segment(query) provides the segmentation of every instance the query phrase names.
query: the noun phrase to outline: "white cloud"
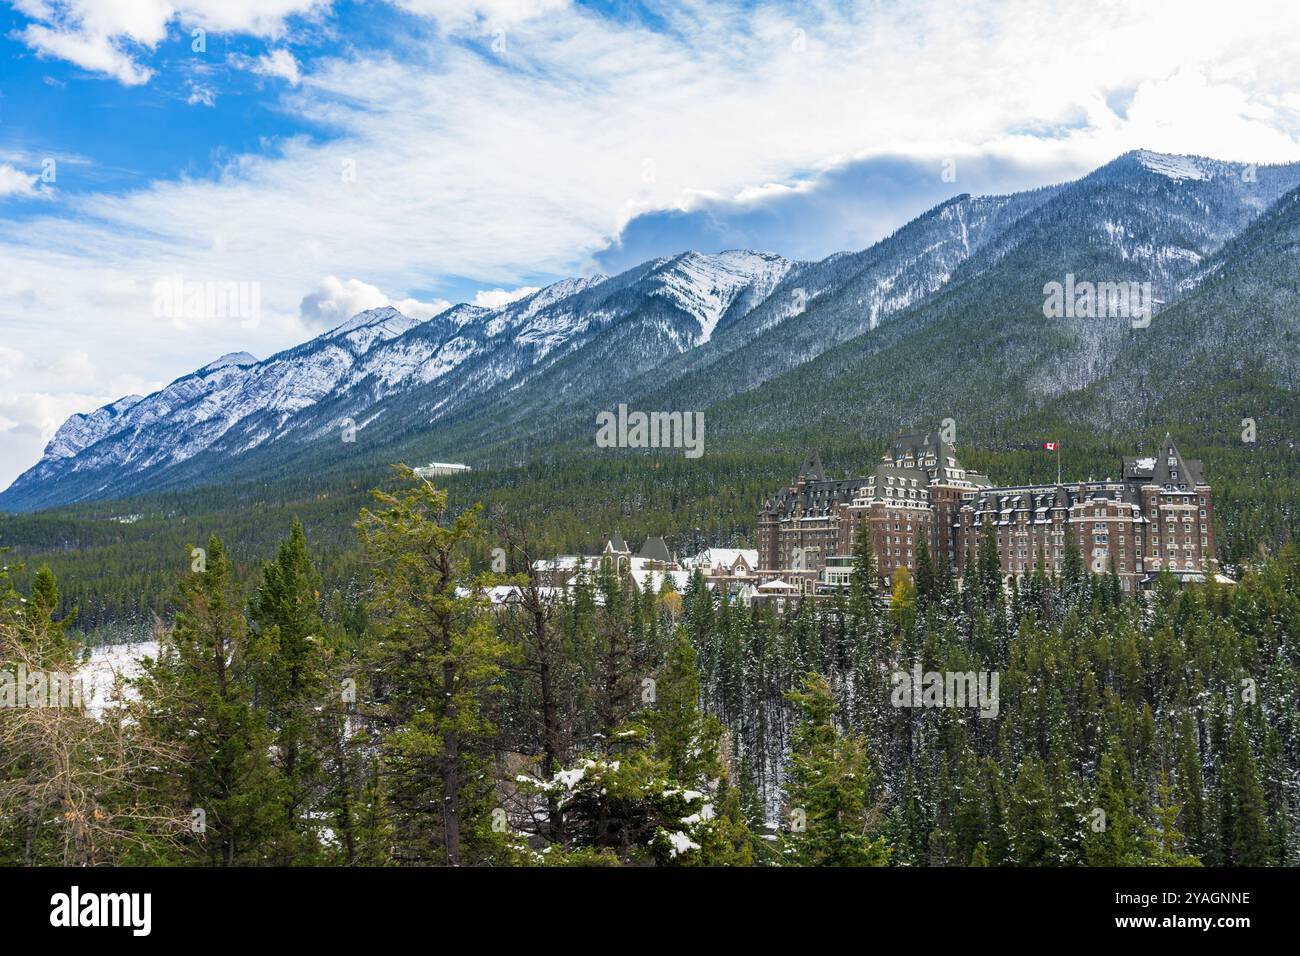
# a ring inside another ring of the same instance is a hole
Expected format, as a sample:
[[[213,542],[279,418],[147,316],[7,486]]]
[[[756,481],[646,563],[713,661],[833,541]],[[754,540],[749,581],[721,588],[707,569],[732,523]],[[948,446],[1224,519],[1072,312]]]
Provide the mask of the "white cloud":
[[[35,354],[51,339],[76,341],[101,371],[84,394],[109,393],[108,370],[149,380],[174,377],[231,350],[269,354],[363,302],[381,304],[454,281],[493,291],[580,272],[632,218],[647,211],[699,207],[702,197],[770,197],[852,161],[878,156],[957,157],[959,192],[968,159],[992,158],[1044,176],[1081,173],[1137,146],[1269,163],[1300,158],[1300,34],[1277,27],[1295,20],[1290,2],[1095,4],[1018,0],[1007,3],[932,0],[905,5],[783,7],[688,0],[663,7],[661,31],[576,6],[404,0],[444,29],[482,30],[493,21],[510,23],[506,50],[426,38],[390,51],[341,46],[282,92],[282,107],[331,136],[278,141],[266,154],[235,157],[217,177],[167,179],[125,196],[80,192],[42,216],[0,223],[0,277],[23,276],[22,300],[0,294],[0,322],[8,345]],[[42,24],[149,47],[173,21],[276,37],[289,15],[316,6],[305,0],[20,3],[81,14],[38,16]],[[253,330],[233,320],[179,330],[151,315],[149,290],[156,277],[176,274],[192,279],[259,282],[263,321]]]
[[[300,306],[300,315],[308,329],[317,330],[332,328],[346,321],[360,312],[391,305],[410,318],[427,319],[451,306],[447,301],[422,302],[412,297],[393,301],[377,287],[354,278],[344,281],[330,274],[322,279],[317,290],[303,297]]]
[[[76,28],[52,28],[37,24],[29,24],[19,35],[28,46],[43,55],[65,60],[90,71],[104,74],[127,86],[145,84],[155,72],[138,64],[123,50],[119,41],[104,34],[92,34]]]
[[[152,78],[154,71],[138,62],[131,47],[153,50],[166,37],[169,25],[176,21],[186,27],[271,38],[282,35],[288,17],[329,9],[332,0],[10,0],[15,8],[33,21],[17,34],[28,46],[43,55],[65,60],[85,69],[111,77],[126,85],[142,85]]]
[[[216,91],[210,86],[200,83],[191,81],[188,88],[187,105],[202,105],[208,107],[214,107],[216,103]]]
[[[291,52],[284,48],[280,48],[257,58],[239,54],[231,54],[228,59],[232,66],[261,75],[282,78],[292,86],[297,86],[301,79],[300,67]]]
[[[481,290],[476,293],[473,304],[484,308],[495,309],[505,305],[538,291],[539,287],[526,286],[511,290],[498,288],[489,290]]]
[[[102,379],[96,366],[85,349],[73,349],[32,355],[8,346],[0,346],[0,452],[0,488],[7,486],[12,479],[35,462],[59,426],[72,414],[90,411],[126,394],[154,391],[164,383],[117,375]],[[102,384],[104,390],[91,390]]]
[[[27,174],[7,164],[0,163],[0,198],[11,196],[30,198],[36,196],[39,191],[36,185],[39,178],[36,174]]]
[[[442,299],[425,302],[412,297],[391,301],[392,306],[407,316],[419,320],[426,320],[444,311],[453,305],[450,301]]]
[[[397,0],[398,5],[409,12],[435,19],[447,29],[460,30],[474,26],[490,29],[502,28],[544,15],[558,13],[570,7],[570,0]]]

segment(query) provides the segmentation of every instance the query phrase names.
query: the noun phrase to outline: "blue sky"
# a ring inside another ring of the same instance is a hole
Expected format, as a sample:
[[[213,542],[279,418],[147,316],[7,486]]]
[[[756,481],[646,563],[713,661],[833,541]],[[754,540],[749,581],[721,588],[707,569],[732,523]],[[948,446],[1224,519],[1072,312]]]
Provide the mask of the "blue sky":
[[[912,3],[754,2],[594,3],[547,0],[0,0],[0,486],[35,461],[49,435],[70,414],[157,387],[231,350],[268,356],[368,307],[389,303],[422,318],[460,300],[494,304],[563,276],[617,271],[656,255],[747,246],[805,259],[867,246],[934,204],[960,192],[997,193],[1071,179],[1133,147],[1261,162],[1300,160],[1300,34],[1289,2],[1094,4],[1040,0],[920,0]],[[170,280],[257,288],[257,320],[159,308],[157,290]]]

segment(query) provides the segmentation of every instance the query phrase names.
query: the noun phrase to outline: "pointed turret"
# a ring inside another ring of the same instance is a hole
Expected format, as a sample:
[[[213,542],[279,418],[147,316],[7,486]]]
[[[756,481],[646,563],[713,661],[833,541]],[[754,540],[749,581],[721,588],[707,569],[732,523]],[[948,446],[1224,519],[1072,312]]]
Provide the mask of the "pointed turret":
[[[798,477],[805,482],[824,480],[824,471],[819,454],[815,449],[810,449],[807,453],[800,469]]]

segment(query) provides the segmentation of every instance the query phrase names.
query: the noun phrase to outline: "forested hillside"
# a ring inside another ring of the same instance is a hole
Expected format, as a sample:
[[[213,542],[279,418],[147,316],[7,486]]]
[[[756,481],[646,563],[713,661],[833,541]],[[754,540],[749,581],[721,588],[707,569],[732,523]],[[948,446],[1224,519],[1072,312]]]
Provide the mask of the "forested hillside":
[[[507,511],[450,510],[446,493],[408,475],[361,513],[357,524],[368,581],[349,602],[322,585],[302,526],[287,527],[275,558],[256,570],[214,536],[177,557],[173,621],[156,628],[160,649],[126,698],[97,718],[75,709],[9,709],[0,725],[0,860],[7,864],[658,865],[1294,865],[1298,860],[1300,557],[1294,545],[1246,574],[1239,585],[1179,587],[1166,577],[1153,592],[1128,598],[1113,577],[1089,575],[1073,550],[1060,578],[1036,571],[1005,592],[991,529],[986,532],[965,587],[958,591],[947,567],[922,554],[916,579],[899,574],[886,609],[866,542],[859,542],[851,589],[834,603],[747,608],[716,600],[698,577],[683,594],[642,592],[609,564],[557,599],[524,572],[538,552],[528,524]],[[51,573],[42,571],[24,601],[0,574],[0,651],[32,669],[71,670],[80,652]],[[914,673],[983,675],[978,702],[902,692]],[[476,574],[472,556],[494,540],[508,552],[510,575]],[[479,588],[512,582],[519,601],[493,610]]]

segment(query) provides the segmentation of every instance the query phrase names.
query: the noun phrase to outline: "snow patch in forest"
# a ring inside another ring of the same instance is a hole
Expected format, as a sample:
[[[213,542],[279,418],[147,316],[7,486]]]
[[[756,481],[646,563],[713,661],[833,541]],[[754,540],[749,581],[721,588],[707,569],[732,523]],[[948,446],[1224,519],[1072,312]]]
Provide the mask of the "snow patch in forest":
[[[140,643],[103,645],[92,649],[89,659],[76,671],[76,675],[82,682],[83,698],[87,712],[96,717],[101,716],[111,702],[118,677],[128,682],[141,674],[141,661],[145,656],[157,658],[160,644],[156,641],[145,641]],[[124,692],[127,699],[136,699],[138,695],[134,688],[126,685]]]

